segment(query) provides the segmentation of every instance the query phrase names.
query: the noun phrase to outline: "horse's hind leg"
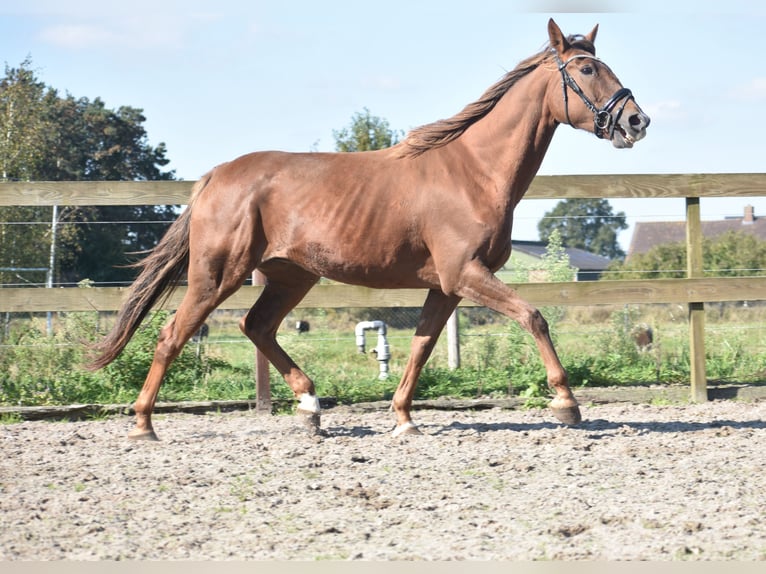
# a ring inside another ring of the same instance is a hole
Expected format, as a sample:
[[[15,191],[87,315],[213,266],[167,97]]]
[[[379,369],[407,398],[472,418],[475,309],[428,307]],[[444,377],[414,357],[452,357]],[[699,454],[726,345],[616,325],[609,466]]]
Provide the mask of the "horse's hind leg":
[[[240,329],[270,361],[282,376],[295,395],[299,399],[298,412],[303,416],[312,432],[318,432],[320,421],[320,408],[313,381],[304,373],[278,343],[276,339],[277,329],[284,318],[303,298],[319,278],[299,268],[290,268],[289,280],[280,278],[288,274],[282,274],[278,277],[267,275],[268,281],[260,296],[249,312],[240,322]]]
[[[160,332],[151,366],[145,380],[144,384],[134,405],[136,417],[136,426],[128,435],[131,440],[158,440],[151,421],[151,417],[163,378],[171,364],[181,352],[186,343],[204,322],[207,317],[230,292],[223,294],[215,290],[201,289],[195,284],[190,282],[189,288],[177,310]]]
[[[158,440],[151,423],[151,417],[163,378],[171,364],[178,356],[187,342],[202,325],[211,312],[242,285],[247,274],[244,270],[248,265],[241,265],[238,272],[226,272],[226,269],[238,268],[212,258],[192,258],[188,271],[188,289],[175,313],[161,331],[159,335],[152,363],[142,388],[134,405],[136,416],[136,426],[129,434],[130,439]]]

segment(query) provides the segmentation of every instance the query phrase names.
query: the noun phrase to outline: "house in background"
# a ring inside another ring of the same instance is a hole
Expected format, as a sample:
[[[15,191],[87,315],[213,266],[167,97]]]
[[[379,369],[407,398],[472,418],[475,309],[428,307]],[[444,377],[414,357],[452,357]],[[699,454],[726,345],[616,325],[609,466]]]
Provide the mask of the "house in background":
[[[636,222],[626,259],[628,262],[632,256],[645,253],[657,245],[682,242],[686,241],[686,222],[682,221],[675,222]],[[701,221],[701,227],[703,238],[712,238],[730,231],[750,233],[766,241],[766,218],[756,217],[753,206],[746,205],[742,216],[727,217],[723,220]]]
[[[578,270],[576,281],[591,281],[598,280],[611,261],[609,258],[594,254],[581,249],[573,248],[564,248],[569,257],[570,265]],[[524,267],[534,268],[534,264],[540,261],[546,252],[547,244],[540,241],[524,241],[512,240],[512,251],[510,260],[505,267],[511,270],[515,262],[520,262]],[[534,281],[533,276],[530,280]]]

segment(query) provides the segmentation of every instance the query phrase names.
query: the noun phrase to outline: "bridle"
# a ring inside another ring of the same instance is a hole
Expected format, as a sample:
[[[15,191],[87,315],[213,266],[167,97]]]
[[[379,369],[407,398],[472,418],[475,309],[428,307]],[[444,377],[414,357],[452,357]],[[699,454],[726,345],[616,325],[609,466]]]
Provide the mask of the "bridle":
[[[574,60],[588,58],[596,61],[606,66],[604,62],[592,55],[582,54],[574,55],[565,61],[561,60],[554,48],[551,50],[562,76],[562,84],[564,103],[567,123],[572,125],[568,110],[568,87],[579,96],[588,109],[594,114],[594,133],[599,138],[604,138],[605,133],[608,133],[608,139],[612,139],[617,124],[627,103],[635,98],[629,88],[621,87],[599,110],[585,94],[566,69],[567,65]],[[617,111],[614,117],[611,112],[621,100],[622,104]]]

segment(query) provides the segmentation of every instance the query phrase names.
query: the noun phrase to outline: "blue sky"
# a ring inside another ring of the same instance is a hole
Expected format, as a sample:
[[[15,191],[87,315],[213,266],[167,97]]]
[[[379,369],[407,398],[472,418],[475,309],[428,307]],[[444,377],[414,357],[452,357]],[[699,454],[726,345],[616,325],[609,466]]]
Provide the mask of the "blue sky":
[[[353,114],[365,107],[397,129],[406,130],[456,113],[504,73],[545,44],[547,19],[552,15],[566,33],[586,33],[599,22],[597,50],[652,118],[647,138],[630,150],[618,150],[588,134],[561,126],[541,169],[540,174],[766,172],[766,144],[761,133],[766,106],[766,71],[761,40],[766,29],[766,3],[757,0],[673,1],[564,0],[470,1],[431,0],[341,1],[134,0],[120,3],[89,0],[30,0],[0,4],[0,57],[13,68],[29,55],[40,81],[77,97],[102,98],[110,108],[128,105],[144,109],[151,144],[165,141],[177,178],[196,179],[212,167],[247,152],[267,149],[332,151],[334,144],[332,131],[348,125]],[[635,221],[683,218],[683,200],[625,200],[611,200],[616,211],[626,211],[631,229],[621,234],[620,243],[627,248]],[[555,200],[523,200],[516,212],[514,239],[537,239],[537,220],[556,204]],[[748,202],[766,217],[766,189],[763,198],[702,200],[703,218],[739,215]]]

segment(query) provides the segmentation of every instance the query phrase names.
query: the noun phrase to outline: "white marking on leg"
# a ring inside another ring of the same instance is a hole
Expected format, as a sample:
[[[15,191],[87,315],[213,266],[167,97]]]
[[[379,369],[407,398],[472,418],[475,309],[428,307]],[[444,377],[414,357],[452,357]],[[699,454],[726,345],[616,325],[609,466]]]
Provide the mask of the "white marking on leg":
[[[405,423],[396,427],[394,431],[392,436],[395,437],[407,432],[410,429],[417,429],[413,422],[409,421]]]
[[[318,396],[305,393],[300,396],[299,404],[297,408],[301,411],[315,414],[319,414],[321,410],[319,401]]]

